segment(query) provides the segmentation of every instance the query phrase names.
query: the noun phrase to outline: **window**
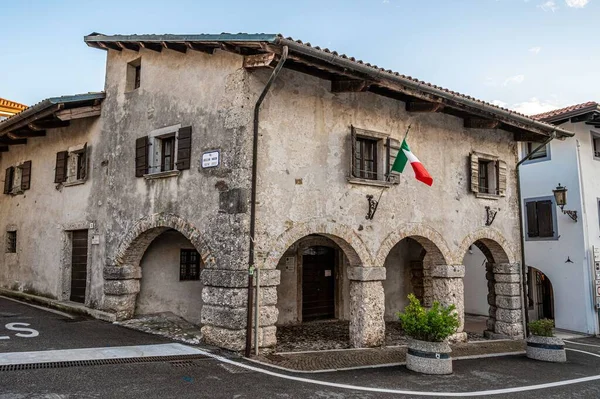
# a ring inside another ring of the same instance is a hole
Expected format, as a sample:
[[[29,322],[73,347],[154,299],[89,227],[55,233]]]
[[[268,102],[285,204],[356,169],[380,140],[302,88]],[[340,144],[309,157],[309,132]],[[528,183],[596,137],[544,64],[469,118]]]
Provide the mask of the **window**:
[[[54,183],[64,183],[65,186],[80,184],[84,183],[87,179],[88,162],[89,154],[89,150],[87,143],[72,147],[65,151],[58,152],[56,157],[55,178]]]
[[[194,249],[181,249],[180,254],[180,281],[199,280],[200,276],[200,254]]]
[[[533,161],[537,162],[541,161],[550,160],[550,144],[547,144],[534,153],[531,156],[525,163],[534,163]],[[534,142],[526,142],[522,144],[522,156],[525,157],[538,147],[539,147],[540,143]]]
[[[525,207],[526,215],[525,219],[526,235],[527,239],[537,239],[541,240],[548,239],[558,239],[556,224],[556,207],[554,203],[553,197],[544,197],[542,198],[525,199]]]
[[[148,136],[141,137],[136,140],[135,149],[135,157],[136,177],[143,177],[152,178],[152,174],[161,176],[168,175],[173,175],[164,172],[170,172],[190,169],[191,165],[191,141],[192,127],[186,127],[180,128],[180,124],[156,130]]]
[[[591,132],[592,137],[593,155],[594,159],[599,160],[600,160],[600,133],[595,132]]]
[[[32,161],[27,161],[16,166],[12,166],[6,169],[5,173],[4,190],[4,194],[16,195],[21,194],[26,190],[30,189],[31,183],[31,177]]]
[[[390,173],[396,155],[400,148],[400,143],[396,140],[390,138],[387,134],[356,128],[352,126],[351,129],[352,155],[351,162],[351,175],[349,181],[355,183],[371,181],[378,181],[385,184],[390,183],[397,184],[396,173]]]
[[[6,253],[16,253],[17,251],[17,232],[15,231],[8,231],[6,237]]]
[[[139,58],[133,61],[132,61],[127,64],[126,85],[125,92],[130,92],[135,90],[139,88],[141,84],[141,58]]]
[[[496,156],[473,152],[470,157],[471,161],[471,190],[476,196],[490,199],[494,199],[505,195],[507,183],[507,167],[505,162],[500,160]]]

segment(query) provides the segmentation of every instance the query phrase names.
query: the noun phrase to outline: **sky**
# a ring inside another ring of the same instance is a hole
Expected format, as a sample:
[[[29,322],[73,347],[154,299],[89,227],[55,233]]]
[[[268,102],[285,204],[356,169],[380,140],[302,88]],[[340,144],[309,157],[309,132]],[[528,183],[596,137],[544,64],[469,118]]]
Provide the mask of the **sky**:
[[[83,36],[93,32],[106,34],[215,33],[227,32],[278,33],[333,50],[465,94],[528,114],[534,114],[577,103],[600,100],[595,79],[599,77],[600,53],[596,48],[597,22],[600,15],[600,0],[326,0],[268,1],[264,0],[126,1],[19,0],[0,3],[0,97],[30,105],[49,97],[103,90],[106,55],[104,51],[86,47]]]

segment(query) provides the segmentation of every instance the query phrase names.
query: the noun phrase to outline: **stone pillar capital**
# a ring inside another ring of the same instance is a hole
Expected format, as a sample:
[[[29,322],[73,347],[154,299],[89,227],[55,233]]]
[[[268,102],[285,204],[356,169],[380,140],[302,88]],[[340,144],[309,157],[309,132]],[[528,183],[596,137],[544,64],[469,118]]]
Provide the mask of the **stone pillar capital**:
[[[347,272],[349,280],[354,281],[381,281],[386,279],[386,271],[385,267],[348,267]]]
[[[465,265],[435,265],[431,267],[430,273],[431,277],[436,278],[463,278],[465,275]]]

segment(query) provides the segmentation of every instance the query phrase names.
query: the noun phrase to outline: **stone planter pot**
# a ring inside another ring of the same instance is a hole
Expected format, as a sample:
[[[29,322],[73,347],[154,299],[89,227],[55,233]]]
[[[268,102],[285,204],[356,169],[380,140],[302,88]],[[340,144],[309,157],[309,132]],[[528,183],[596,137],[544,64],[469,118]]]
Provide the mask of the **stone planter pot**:
[[[527,340],[526,354],[528,358],[542,361],[553,362],[566,362],[566,352],[564,343],[562,339],[555,337],[547,337],[532,335]]]
[[[417,372],[427,374],[434,374],[439,375],[452,373],[452,360],[450,356],[451,348],[447,342],[428,342],[408,338],[408,349],[406,357],[406,365],[408,369]]]

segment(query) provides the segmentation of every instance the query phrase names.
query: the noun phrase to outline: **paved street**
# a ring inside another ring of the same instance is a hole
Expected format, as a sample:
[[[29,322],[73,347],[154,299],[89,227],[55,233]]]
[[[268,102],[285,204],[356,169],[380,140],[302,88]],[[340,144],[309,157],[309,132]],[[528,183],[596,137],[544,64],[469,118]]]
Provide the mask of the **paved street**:
[[[215,351],[210,348],[185,346],[192,353],[202,354],[191,358],[176,360],[150,358],[138,358],[124,364],[113,358],[113,364],[78,366],[54,363],[55,368],[41,368],[34,366],[24,370],[1,371],[3,362],[23,356],[14,352],[39,352],[31,356],[54,356],[56,361],[81,353],[103,359],[127,352],[120,347],[129,347],[128,352],[146,353],[183,347],[168,340],[99,321],[68,317],[0,298],[0,398],[44,397],[49,398],[172,398],[202,397],[247,398],[343,398],[417,397],[417,392],[428,397],[456,396],[463,397],[478,391],[480,397],[513,398],[600,398],[600,339],[592,338],[577,339],[575,344],[568,343],[568,363],[561,365],[532,361],[522,356],[512,356],[454,361],[454,375],[438,377],[425,376],[412,373],[402,366],[324,373],[291,373],[247,361],[227,352]],[[583,382],[555,386],[557,382],[588,378]],[[541,384],[539,389],[524,391],[523,387]],[[62,349],[79,348],[65,353]]]

